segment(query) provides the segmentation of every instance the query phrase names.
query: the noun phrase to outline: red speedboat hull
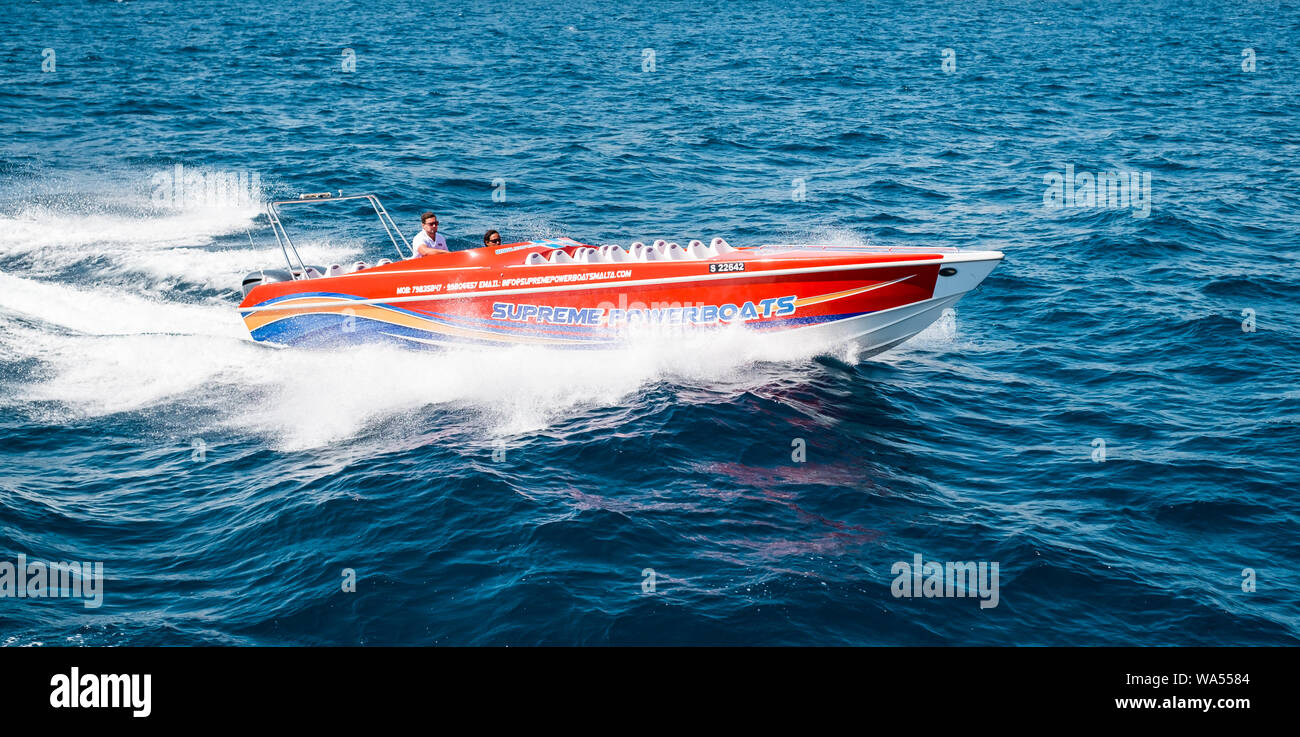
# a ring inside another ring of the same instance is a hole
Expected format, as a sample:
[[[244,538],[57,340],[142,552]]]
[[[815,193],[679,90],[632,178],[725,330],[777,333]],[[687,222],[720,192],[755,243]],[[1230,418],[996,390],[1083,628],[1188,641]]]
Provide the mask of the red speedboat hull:
[[[239,309],[254,340],[287,345],[323,346],[379,340],[424,346],[456,344],[536,344],[577,348],[615,345],[643,332],[707,330],[736,325],[763,333],[797,332],[831,342],[858,341],[868,354],[881,351],[920,331],[986,277],[1003,257],[997,252],[930,251],[819,246],[767,246],[737,249],[710,246],[642,248],[637,252],[593,248],[565,238],[433,255],[330,276],[263,283],[249,290]]]

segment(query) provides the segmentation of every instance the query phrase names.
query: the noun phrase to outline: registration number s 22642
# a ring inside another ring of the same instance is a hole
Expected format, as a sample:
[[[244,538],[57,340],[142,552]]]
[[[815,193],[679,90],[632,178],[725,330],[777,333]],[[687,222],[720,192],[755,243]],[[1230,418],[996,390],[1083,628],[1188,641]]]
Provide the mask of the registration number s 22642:
[[[725,262],[723,263],[713,263],[709,264],[709,273],[736,272],[740,272],[745,270],[745,262]]]

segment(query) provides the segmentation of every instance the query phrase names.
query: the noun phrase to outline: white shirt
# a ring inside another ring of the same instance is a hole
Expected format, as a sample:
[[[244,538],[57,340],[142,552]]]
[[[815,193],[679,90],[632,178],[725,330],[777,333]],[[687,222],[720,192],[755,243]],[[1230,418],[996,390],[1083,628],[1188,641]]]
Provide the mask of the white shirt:
[[[432,248],[444,251],[449,251],[444,236],[440,233],[437,234],[436,239],[431,239],[425,231],[421,230],[413,239],[412,244],[413,258],[421,256],[418,249],[422,245],[428,248]]]

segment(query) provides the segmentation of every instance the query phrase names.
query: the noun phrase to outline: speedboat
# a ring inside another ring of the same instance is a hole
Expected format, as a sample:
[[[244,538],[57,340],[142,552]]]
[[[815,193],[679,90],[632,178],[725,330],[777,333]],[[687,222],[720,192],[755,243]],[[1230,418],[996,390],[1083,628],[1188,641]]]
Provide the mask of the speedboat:
[[[405,239],[375,194],[335,195],[324,193],[267,203],[268,218],[288,268],[255,270],[244,278],[240,312],[253,340],[291,346],[326,346],[388,340],[414,346],[534,344],[582,348],[615,346],[645,331],[687,331],[741,328],[763,334],[795,334],[834,345],[855,342],[862,357],[882,352],[917,334],[983,281],[1003,258],[1002,252],[933,248],[784,244],[733,247],[722,238],[620,245],[589,245],[567,238],[551,238],[470,249],[412,258]],[[369,263],[306,265],[285,229],[279,207],[361,199],[368,200],[399,257]]]

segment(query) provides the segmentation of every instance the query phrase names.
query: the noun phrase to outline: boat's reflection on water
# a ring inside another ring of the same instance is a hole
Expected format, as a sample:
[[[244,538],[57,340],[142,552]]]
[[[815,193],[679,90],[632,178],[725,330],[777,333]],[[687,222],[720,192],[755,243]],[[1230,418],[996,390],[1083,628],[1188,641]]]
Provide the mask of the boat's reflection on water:
[[[823,505],[806,497],[834,487],[837,497],[849,489],[866,497],[890,494],[848,463],[802,463],[784,467],[764,467],[732,462],[711,462],[694,465],[694,475],[707,475],[717,482],[687,489],[679,479],[672,490],[614,489],[605,494],[572,487],[552,493],[565,498],[576,512],[602,510],[635,519],[660,519],[671,525],[674,517],[706,515],[713,518],[706,524],[694,526],[691,545],[701,557],[745,567],[759,565],[774,573],[783,572],[819,578],[821,566],[800,566],[798,561],[813,558],[856,558],[864,546],[882,544],[882,531],[810,508]]]

